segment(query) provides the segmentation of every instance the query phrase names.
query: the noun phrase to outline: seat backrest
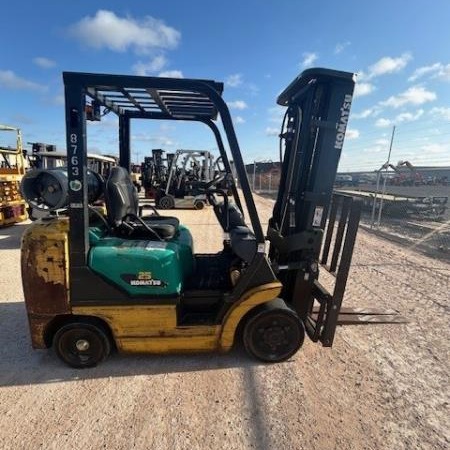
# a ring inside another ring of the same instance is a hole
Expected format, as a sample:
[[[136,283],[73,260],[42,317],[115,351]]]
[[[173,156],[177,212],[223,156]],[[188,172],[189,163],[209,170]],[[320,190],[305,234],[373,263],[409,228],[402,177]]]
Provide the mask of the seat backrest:
[[[105,198],[108,218],[111,225],[114,226],[119,226],[122,222],[124,217],[129,214],[137,215],[138,211],[138,195],[135,187],[127,170],[122,167],[116,166],[111,169],[105,188]]]
[[[246,226],[243,216],[239,208],[234,204],[229,202],[227,206],[222,202],[214,206],[214,211],[217,218],[221,226],[224,231],[229,231],[239,226]],[[228,224],[228,229],[226,228]]]

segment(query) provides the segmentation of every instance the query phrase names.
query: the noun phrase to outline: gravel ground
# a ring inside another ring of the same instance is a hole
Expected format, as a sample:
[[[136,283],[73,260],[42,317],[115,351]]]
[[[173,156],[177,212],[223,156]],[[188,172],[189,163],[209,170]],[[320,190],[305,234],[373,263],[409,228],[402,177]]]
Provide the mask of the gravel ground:
[[[291,361],[275,365],[266,365],[250,360],[240,348],[227,355],[113,356],[98,368],[80,371],[64,367],[50,351],[32,351],[30,344],[19,271],[19,238],[26,224],[0,230],[1,268],[0,282],[0,449],[245,449],[406,449],[447,449],[450,445],[449,396],[449,292],[450,264],[431,259],[360,230],[345,303],[352,306],[373,306],[395,308],[410,319],[410,324],[339,328],[333,349],[325,349],[308,341]],[[220,250],[221,236],[211,210],[179,211],[175,213],[193,230],[197,253]],[[257,198],[257,206],[264,222],[272,208],[272,200]]]

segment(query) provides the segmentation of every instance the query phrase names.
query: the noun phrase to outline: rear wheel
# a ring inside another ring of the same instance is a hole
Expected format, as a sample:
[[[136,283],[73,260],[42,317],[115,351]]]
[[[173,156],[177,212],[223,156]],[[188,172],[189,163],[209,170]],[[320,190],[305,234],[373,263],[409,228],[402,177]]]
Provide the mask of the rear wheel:
[[[247,352],[252,356],[266,362],[279,362],[287,360],[295,354],[303,344],[305,332],[303,323],[294,311],[286,306],[282,307],[268,305],[261,310],[247,321],[244,327],[243,334],[243,341]]]
[[[67,324],[61,327],[56,333],[53,339],[53,347],[58,357],[71,367],[80,368],[94,367],[107,358],[111,349],[111,343],[105,331],[99,326],[89,323],[77,322]]]
[[[159,208],[164,209],[170,209],[174,208],[175,204],[174,203],[174,199],[171,197],[166,195],[160,198],[158,204]]]
[[[200,210],[204,209],[205,205],[205,202],[204,202],[200,200],[199,200],[194,203],[194,207],[196,210]]]

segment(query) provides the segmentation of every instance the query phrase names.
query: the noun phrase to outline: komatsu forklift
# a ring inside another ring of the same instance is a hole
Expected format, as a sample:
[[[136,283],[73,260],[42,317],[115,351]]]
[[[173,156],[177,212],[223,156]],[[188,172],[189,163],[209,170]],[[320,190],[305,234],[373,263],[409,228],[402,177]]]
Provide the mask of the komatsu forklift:
[[[359,217],[359,204],[344,196],[332,197],[332,190],[350,111],[354,86],[353,74],[325,69],[308,69],[296,78],[279,96],[278,104],[287,108],[281,131],[282,168],[281,184],[267,233],[263,231],[247,177],[243,160],[228,108],[222,97],[223,83],[207,80],[128,76],[64,72],[68,168],[28,173],[23,183],[23,191],[32,205],[44,205],[55,212],[31,225],[24,234],[22,244],[22,279],[33,347],[39,349],[51,347],[64,362],[73,367],[91,367],[103,361],[114,348],[121,352],[167,353],[171,352],[228,351],[240,337],[248,353],[262,361],[279,362],[292,357],[302,345],[306,331],[312,340],[327,346],[332,345],[348,274]],[[137,119],[199,121],[211,130],[216,140],[226,172],[203,187],[225,236],[222,250],[214,254],[196,254],[191,232],[174,216],[142,215],[130,176],[130,121]],[[119,116],[120,161],[105,180],[87,168],[86,131],[86,99]],[[318,281],[320,266],[336,276],[335,289],[330,292]],[[241,189],[237,191],[222,134],[215,122],[219,115]],[[90,204],[102,194],[105,198],[108,215],[103,215]],[[232,199],[219,187],[225,175],[231,184]],[[243,218],[245,203],[248,219]]]
[[[156,207],[162,209],[185,208],[193,208],[197,210],[203,209],[207,203],[207,197],[203,186],[212,180],[213,155],[208,151],[204,150],[194,150],[178,149],[168,160],[168,169],[166,181],[160,185],[156,192],[155,199]]]

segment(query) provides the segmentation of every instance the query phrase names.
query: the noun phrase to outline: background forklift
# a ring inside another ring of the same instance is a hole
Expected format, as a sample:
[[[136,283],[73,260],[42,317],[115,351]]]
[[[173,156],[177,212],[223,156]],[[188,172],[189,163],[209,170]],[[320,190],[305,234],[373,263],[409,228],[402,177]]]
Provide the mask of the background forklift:
[[[213,157],[209,151],[195,150],[178,150],[173,154],[168,155],[167,161],[168,165],[168,170],[166,178],[159,186],[156,192],[155,199],[156,207],[162,209],[185,208],[193,208],[199,210],[203,209],[207,203],[207,197],[203,186],[214,178],[213,167]]]
[[[281,134],[284,145],[281,185],[267,233],[271,248],[266,252],[266,241],[251,192],[229,111],[222,97],[223,84],[215,81],[76,73],[64,73],[68,166],[58,185],[49,170],[43,178],[30,174],[24,181],[30,202],[52,204],[59,214],[33,223],[25,233],[22,244],[22,277],[33,348],[52,347],[63,361],[74,367],[90,367],[105,359],[114,345],[119,351],[161,353],[218,350],[227,352],[241,333],[248,353],[263,361],[276,362],[288,359],[301,347],[306,331],[313,341],[319,341],[325,346],[332,345],[348,274],[359,217],[359,205],[349,197],[339,196],[332,201],[332,188],[347,125],[354,86],[353,74],[323,69],[311,69],[304,72],[279,96],[278,103],[287,107]],[[225,234],[223,249],[215,254],[195,254],[191,233],[174,217],[140,216],[135,188],[130,180],[130,119],[166,119],[202,122],[212,130],[231,184],[233,201],[217,186],[224,178],[216,177],[203,187]],[[120,166],[112,169],[104,187],[98,177],[87,169],[85,104],[86,97],[119,115]],[[241,199],[236,188],[221,134],[214,121],[219,113],[249,217],[248,224],[244,219]],[[334,290],[331,294],[317,281],[320,263],[337,277]],[[88,205],[104,191],[108,216],[102,216]],[[323,233],[327,223],[323,253],[320,254]]]
[[[145,198],[150,199],[155,199],[157,190],[166,183],[168,175],[168,167],[170,167],[171,161],[173,158],[173,153],[168,153],[166,159],[163,158],[165,151],[161,149],[152,149],[152,156],[148,156],[144,157],[144,161],[141,165],[141,173],[142,185],[144,189]]]
[[[19,128],[4,125],[0,125],[0,226],[7,226],[27,220],[26,204],[21,195],[20,190],[20,182],[25,172],[21,132]],[[14,145],[6,145],[11,141],[5,137],[7,132],[9,135],[14,134]]]

